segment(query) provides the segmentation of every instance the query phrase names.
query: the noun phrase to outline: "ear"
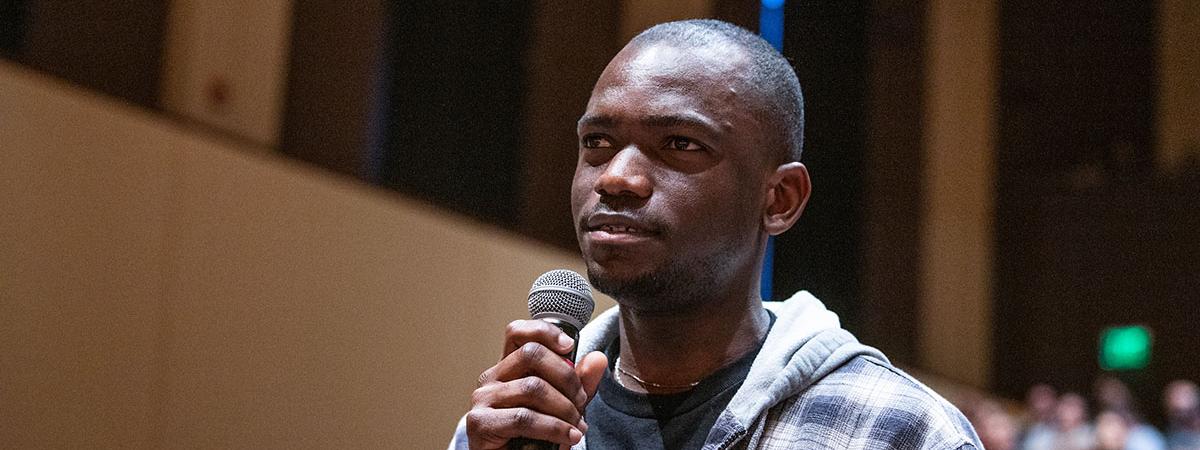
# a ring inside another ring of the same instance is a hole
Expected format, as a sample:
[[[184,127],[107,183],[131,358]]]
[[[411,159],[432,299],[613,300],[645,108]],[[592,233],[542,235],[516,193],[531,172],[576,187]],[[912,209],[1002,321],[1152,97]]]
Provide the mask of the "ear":
[[[778,166],[768,180],[763,220],[764,229],[771,235],[779,235],[791,228],[801,215],[811,193],[811,181],[805,166],[797,161]]]

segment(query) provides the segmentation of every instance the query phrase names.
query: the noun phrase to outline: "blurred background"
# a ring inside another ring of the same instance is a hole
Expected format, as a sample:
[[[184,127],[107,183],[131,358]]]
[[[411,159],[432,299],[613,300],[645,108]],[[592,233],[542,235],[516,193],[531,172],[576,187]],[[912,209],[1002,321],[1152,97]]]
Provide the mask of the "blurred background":
[[[962,406],[981,429],[1024,440],[1038,421],[1070,429],[1033,398],[1084,396],[1083,425],[1096,428],[1088,445],[1103,446],[1101,428],[1200,429],[1194,402],[1172,414],[1163,392],[1170,381],[1200,379],[1200,5],[1191,0],[1122,1],[952,0],[710,0],[466,1],[0,0],[0,365],[0,440],[16,447],[439,447],[448,439],[481,370],[494,363],[504,322],[525,316],[523,296],[536,275],[555,267],[580,268],[567,199],[576,156],[575,125],[598,74],[629,38],[654,23],[685,18],[720,18],[763,33],[793,62],[807,96],[806,164],[813,176],[814,195],[798,226],[774,242],[766,295],[779,300],[807,288],[840,315],[844,326]],[[1195,398],[1185,382],[1177,398]]]

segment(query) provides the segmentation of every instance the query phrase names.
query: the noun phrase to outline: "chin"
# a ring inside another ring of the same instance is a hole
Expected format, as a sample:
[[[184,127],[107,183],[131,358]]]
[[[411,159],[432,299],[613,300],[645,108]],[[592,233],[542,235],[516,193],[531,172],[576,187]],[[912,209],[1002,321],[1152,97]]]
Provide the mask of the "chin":
[[[673,294],[678,294],[679,287],[669,279],[664,279],[663,274],[657,271],[620,264],[611,266],[588,260],[587,274],[593,289],[608,295],[624,308],[630,308],[646,312],[671,310],[677,301]]]
[[[595,286],[608,286],[615,287],[636,282],[647,277],[650,274],[645,270],[627,262],[611,260],[604,262],[600,262],[589,258],[586,262],[588,275],[590,282]],[[612,294],[602,289],[599,290],[611,295]]]
[[[717,292],[722,280],[729,280],[729,258],[719,253],[715,258],[689,259],[679,256],[665,260],[649,257],[598,258],[597,254],[585,254],[588,276],[594,289],[612,297],[623,307],[636,309],[644,313],[656,314],[660,313],[667,314],[694,309],[698,304],[710,301]]]

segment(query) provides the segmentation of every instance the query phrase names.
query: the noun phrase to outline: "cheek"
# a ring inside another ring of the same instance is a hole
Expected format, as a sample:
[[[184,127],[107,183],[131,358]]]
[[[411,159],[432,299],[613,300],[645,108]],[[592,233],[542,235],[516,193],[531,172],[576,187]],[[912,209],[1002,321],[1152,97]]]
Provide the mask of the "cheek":
[[[673,195],[669,196],[675,204],[672,210],[682,216],[678,219],[696,222],[696,227],[706,229],[717,228],[727,233],[739,230],[752,223],[757,224],[761,215],[762,193],[741,181],[729,182],[728,178],[714,177],[703,179],[672,179],[670,184],[674,186]]]
[[[579,214],[584,207],[592,190],[593,183],[586,168],[579,168],[576,172],[573,181],[571,191],[571,208],[574,219],[578,219]]]
[[[697,206],[694,217],[706,217],[695,225],[698,234],[712,240],[712,245],[719,247],[739,247],[753,244],[759,237],[758,231],[762,228],[760,211],[747,194],[725,190],[720,192],[696,193]]]

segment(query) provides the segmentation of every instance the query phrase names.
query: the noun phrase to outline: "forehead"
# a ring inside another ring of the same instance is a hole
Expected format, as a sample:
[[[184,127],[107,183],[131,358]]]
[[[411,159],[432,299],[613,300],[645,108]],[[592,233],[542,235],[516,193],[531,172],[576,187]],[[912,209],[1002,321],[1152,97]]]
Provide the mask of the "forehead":
[[[712,44],[698,47],[688,47],[659,43],[628,46],[617,55],[605,70],[597,82],[588,105],[589,113],[619,114],[645,110],[657,113],[680,112],[678,108],[692,108],[710,116],[714,120],[725,122],[740,116],[748,116],[752,106],[747,90],[749,59],[745,52],[733,45]]]
[[[600,81],[616,84],[657,84],[680,85],[690,81],[698,84],[717,83],[729,84],[740,80],[744,74],[749,60],[745,52],[735,45],[718,43],[696,46],[676,45],[664,43],[630,44],[618,54],[609,65],[602,76]]]

